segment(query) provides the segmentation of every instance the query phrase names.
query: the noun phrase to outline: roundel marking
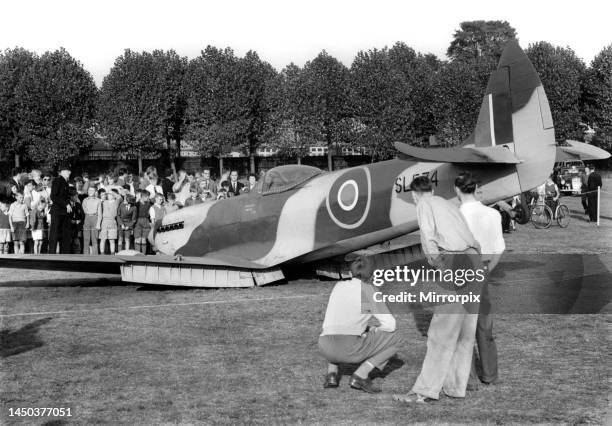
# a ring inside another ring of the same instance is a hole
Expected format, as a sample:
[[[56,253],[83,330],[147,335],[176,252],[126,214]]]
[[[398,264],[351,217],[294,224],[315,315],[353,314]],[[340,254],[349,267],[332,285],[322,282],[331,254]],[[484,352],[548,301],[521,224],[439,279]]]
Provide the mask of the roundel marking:
[[[355,180],[351,179],[344,182],[339,188],[337,197],[339,206],[345,211],[350,211],[354,208],[358,201],[359,191],[358,186]]]
[[[363,167],[349,170],[338,177],[331,187],[326,198],[326,205],[329,216],[336,225],[344,229],[354,229],[362,225],[365,221],[369,213],[371,202],[371,177],[369,169]]]

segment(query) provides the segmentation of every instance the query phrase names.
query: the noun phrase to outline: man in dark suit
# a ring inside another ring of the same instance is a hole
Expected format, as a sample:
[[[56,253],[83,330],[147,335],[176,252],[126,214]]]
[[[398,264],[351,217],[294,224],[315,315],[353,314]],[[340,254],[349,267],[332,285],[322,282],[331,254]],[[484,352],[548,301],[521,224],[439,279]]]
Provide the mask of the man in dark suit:
[[[169,194],[173,192],[172,188],[175,182],[173,181],[174,177],[174,173],[172,169],[168,168],[165,172],[165,177],[161,181],[161,186],[165,197],[167,198]]]
[[[49,237],[49,253],[55,255],[58,241],[60,244],[60,253],[69,255],[72,241],[70,214],[72,210],[70,205],[69,192],[69,186],[68,182],[71,172],[70,167],[66,164],[59,166],[59,176],[52,181],[51,192],[50,196],[52,203],[50,212],[51,218]]]
[[[588,176],[590,173],[590,167],[586,166],[584,170],[584,172],[581,176],[581,200],[582,206],[584,210],[584,214],[586,215],[588,214],[587,193]]]
[[[22,169],[19,167],[15,167],[12,171],[12,179],[11,184],[14,184],[16,187],[18,192],[23,192],[24,188],[24,185],[22,181]]]
[[[228,182],[227,180],[228,186],[228,194],[231,196],[237,196],[241,194],[241,191],[244,186],[245,185],[240,182],[238,182],[238,172],[234,170],[230,172],[230,178]]]
[[[602,186],[602,180],[600,175],[596,171],[594,166],[590,167],[591,172],[587,178],[587,189],[588,193],[587,196],[588,206],[589,222],[597,222],[597,208],[598,196],[597,189]]]

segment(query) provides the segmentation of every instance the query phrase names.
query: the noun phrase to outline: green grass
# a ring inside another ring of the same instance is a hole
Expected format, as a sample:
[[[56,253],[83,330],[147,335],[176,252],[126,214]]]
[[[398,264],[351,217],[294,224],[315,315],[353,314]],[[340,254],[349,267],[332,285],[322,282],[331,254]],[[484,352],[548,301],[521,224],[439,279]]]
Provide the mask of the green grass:
[[[191,290],[126,286],[117,282],[83,280],[83,285],[49,286],[17,285],[14,281],[39,274],[0,270],[0,278],[12,284],[0,285],[1,309],[0,384],[0,424],[41,424],[54,419],[26,419],[8,418],[8,407],[72,407],[74,417],[62,420],[69,424],[248,424],[528,424],[606,424],[609,407],[612,371],[612,308],[609,304],[600,315],[498,315],[494,324],[499,350],[500,384],[471,393],[463,400],[444,398],[435,403],[414,407],[393,403],[390,394],[408,391],[419,372],[426,348],[426,339],[418,332],[411,316],[398,317],[404,345],[399,355],[406,363],[383,380],[383,394],[373,396],[349,389],[346,376],[337,390],[322,389],[325,362],[318,353],[316,343],[332,283],[308,278],[292,280],[287,284],[253,289]],[[535,230],[529,224],[508,236],[507,243],[510,252],[573,252],[610,253],[612,220],[603,220],[600,229],[576,218],[568,229]],[[568,201],[579,206],[579,198]]]

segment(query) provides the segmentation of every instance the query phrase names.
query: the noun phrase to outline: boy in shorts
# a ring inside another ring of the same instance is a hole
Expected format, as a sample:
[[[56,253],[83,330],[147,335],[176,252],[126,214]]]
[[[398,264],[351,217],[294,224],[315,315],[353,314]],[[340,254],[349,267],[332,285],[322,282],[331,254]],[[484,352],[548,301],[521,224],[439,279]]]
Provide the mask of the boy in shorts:
[[[108,191],[102,198],[102,216],[101,227],[99,236],[100,238],[100,254],[105,254],[106,239],[109,241],[110,249],[110,254],[115,254],[116,243],[118,231],[117,228],[117,219],[118,203],[116,199],[116,193],[112,191]]]
[[[117,221],[119,230],[118,237],[118,250],[130,250],[130,241],[137,218],[137,209],[135,203],[135,197],[127,193],[119,206]]]
[[[30,222],[32,233],[34,254],[40,254],[42,251],[43,241],[47,239],[48,227],[48,223],[47,216],[48,214],[46,200],[42,197],[31,213]]]
[[[29,227],[29,210],[24,201],[24,196],[22,192],[16,192],[15,197],[16,201],[11,206],[9,210],[9,221],[13,235],[14,249],[15,254],[24,254],[25,250],[25,243],[27,239],[27,230]]]
[[[140,199],[137,205],[137,219],[134,228],[134,235],[135,249],[143,254],[147,254],[147,238],[151,228],[149,212],[151,205],[149,201],[149,191],[142,189],[144,190],[140,190]]]
[[[6,200],[2,200],[0,203],[0,254],[8,254],[9,252],[10,244],[12,240],[11,228],[9,218],[9,206]]]
[[[101,200],[96,196],[98,192],[93,185],[88,187],[88,197],[83,200],[82,205],[85,214],[83,226],[83,254],[87,255],[91,254],[96,255],[98,254],[98,244],[99,232],[101,225],[102,211]]]

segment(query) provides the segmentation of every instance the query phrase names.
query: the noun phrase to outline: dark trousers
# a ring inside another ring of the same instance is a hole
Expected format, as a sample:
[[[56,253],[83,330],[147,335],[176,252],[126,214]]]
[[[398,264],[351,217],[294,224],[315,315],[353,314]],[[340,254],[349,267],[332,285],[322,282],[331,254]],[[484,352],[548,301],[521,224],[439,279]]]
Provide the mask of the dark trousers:
[[[493,333],[493,323],[492,319],[490,299],[487,285],[485,283],[481,295],[481,304],[476,329],[476,345],[478,349],[478,353],[474,352],[470,377],[470,382],[478,383],[478,380],[488,383],[496,381],[498,377],[498,363],[497,348]]]
[[[588,213],[590,221],[594,222],[597,221],[597,193],[595,192],[596,193],[591,193],[587,195],[588,207]]]
[[[72,237],[71,222],[68,215],[52,215],[49,233],[49,246],[48,250],[49,254],[55,254],[58,241],[60,244],[60,254],[69,254],[71,249]]]
[[[581,200],[582,206],[586,214],[588,211],[587,194],[582,194],[581,196]]]

